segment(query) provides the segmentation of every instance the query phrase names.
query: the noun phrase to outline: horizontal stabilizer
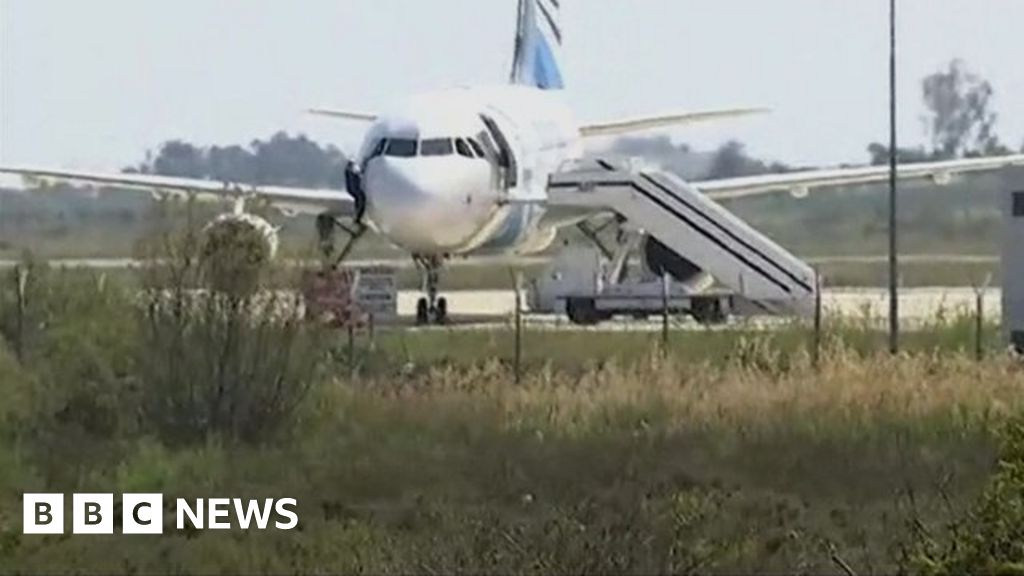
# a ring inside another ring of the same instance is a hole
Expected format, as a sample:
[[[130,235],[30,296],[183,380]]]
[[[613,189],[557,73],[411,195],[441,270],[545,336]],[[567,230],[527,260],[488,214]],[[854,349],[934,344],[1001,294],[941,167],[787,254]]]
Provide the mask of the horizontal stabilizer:
[[[313,108],[308,110],[310,114],[360,122],[374,122],[378,117],[377,115],[368,113],[361,112],[322,108]]]
[[[581,128],[582,136],[589,137],[614,136],[656,128],[669,126],[686,125],[769,113],[770,110],[762,108],[742,108],[686,113],[640,118],[588,125]]]

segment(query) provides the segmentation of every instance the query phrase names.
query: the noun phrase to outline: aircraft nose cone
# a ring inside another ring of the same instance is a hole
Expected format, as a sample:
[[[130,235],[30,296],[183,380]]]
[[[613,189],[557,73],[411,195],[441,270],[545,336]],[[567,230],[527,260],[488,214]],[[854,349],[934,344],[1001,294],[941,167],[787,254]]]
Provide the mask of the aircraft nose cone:
[[[366,170],[366,193],[370,218],[379,229],[394,242],[415,253],[434,254],[454,251],[471,239],[483,224],[479,214],[479,197],[488,183],[467,176],[458,166],[446,166],[441,162],[411,159],[381,158]]]

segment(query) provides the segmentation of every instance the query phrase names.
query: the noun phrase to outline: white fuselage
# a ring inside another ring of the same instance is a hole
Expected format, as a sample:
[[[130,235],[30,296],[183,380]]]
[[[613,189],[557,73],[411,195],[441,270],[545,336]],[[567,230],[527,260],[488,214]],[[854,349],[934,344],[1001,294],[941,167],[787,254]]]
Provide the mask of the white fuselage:
[[[396,244],[418,256],[444,256],[477,253],[503,253],[526,254],[545,249],[555,237],[555,228],[541,226],[549,176],[565,163],[582,157],[582,140],[578,126],[560,91],[547,91],[521,86],[502,86],[491,88],[461,88],[429,93],[410,98],[379,118],[368,132],[358,158],[367,204],[367,217],[375,228]]]

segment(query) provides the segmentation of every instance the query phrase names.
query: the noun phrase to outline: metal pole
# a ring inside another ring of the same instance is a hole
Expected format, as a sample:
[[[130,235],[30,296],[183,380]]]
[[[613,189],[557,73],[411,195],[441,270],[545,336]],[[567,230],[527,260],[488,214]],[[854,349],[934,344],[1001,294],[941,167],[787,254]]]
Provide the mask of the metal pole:
[[[897,23],[896,0],[890,0],[890,175],[889,208],[889,295],[890,302],[889,313],[889,347],[892,354],[899,353],[899,328],[898,274],[899,270],[897,226],[897,188],[898,162],[897,107]]]

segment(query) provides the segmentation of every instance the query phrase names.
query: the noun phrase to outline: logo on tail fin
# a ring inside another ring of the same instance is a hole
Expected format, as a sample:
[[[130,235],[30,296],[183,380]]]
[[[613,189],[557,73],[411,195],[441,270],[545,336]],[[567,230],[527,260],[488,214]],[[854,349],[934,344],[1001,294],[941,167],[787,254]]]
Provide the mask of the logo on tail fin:
[[[513,83],[532,86],[547,90],[564,89],[564,78],[562,72],[563,33],[562,24],[562,3],[566,0],[520,0],[518,29],[516,40],[516,50],[511,79]]]

